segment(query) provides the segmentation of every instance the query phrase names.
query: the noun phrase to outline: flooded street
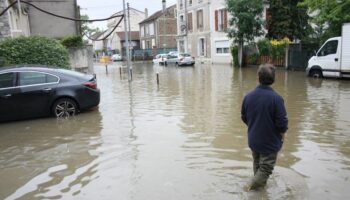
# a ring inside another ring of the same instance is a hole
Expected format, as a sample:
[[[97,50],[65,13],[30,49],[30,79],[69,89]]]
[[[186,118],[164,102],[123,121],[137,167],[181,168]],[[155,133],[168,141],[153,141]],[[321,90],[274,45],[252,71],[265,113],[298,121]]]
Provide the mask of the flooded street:
[[[139,63],[133,66],[133,81],[129,84],[125,68],[121,78],[119,72],[119,63],[109,67],[107,75],[104,66],[95,66],[99,87],[101,91],[101,102],[99,108],[80,114],[72,118],[58,120],[54,118],[30,120],[0,124],[0,199],[32,199],[131,200],[175,200],[290,199],[350,199],[350,106],[350,80],[328,79],[320,80],[305,77],[305,73],[279,70],[273,88],[284,98],[289,118],[289,128],[284,146],[278,157],[277,166],[265,189],[259,192],[245,192],[243,188],[253,175],[251,152],[247,144],[247,129],[240,118],[241,103],[245,94],[257,85],[256,68],[235,69],[229,66],[215,65],[197,65],[193,67],[162,67]],[[159,72],[160,86],[156,81],[155,72]]]

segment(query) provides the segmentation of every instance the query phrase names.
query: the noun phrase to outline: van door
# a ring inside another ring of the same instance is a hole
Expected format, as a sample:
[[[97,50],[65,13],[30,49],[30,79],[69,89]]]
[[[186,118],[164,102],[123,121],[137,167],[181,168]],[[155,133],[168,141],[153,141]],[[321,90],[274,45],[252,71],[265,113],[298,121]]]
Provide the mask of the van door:
[[[328,40],[319,51],[317,54],[317,59],[321,66],[323,73],[324,76],[340,77],[340,42],[337,40]]]

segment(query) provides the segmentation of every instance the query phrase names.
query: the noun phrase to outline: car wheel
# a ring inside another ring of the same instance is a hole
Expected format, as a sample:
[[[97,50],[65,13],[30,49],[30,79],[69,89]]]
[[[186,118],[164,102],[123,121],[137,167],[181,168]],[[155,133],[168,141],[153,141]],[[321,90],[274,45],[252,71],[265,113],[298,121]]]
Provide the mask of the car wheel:
[[[77,105],[74,100],[67,98],[60,98],[62,99],[58,99],[53,105],[52,108],[52,112],[55,117],[60,118],[67,118],[71,116],[74,116],[77,112]]]
[[[310,73],[310,76],[314,78],[322,78],[323,76],[322,71],[317,69],[314,69],[316,70],[312,70]]]

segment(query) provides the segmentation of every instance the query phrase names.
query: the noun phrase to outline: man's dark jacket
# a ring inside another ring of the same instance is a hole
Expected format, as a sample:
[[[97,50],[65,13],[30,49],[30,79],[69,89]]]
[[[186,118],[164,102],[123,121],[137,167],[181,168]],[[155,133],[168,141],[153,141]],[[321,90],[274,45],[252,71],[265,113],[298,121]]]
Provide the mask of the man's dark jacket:
[[[267,154],[274,153],[278,152],[281,148],[283,143],[281,134],[283,134],[287,131],[288,127],[288,121],[283,98],[274,91],[270,86],[260,85],[246,95],[243,101],[241,112],[241,117],[243,121],[248,127],[248,140],[249,146],[252,151],[263,154]]]

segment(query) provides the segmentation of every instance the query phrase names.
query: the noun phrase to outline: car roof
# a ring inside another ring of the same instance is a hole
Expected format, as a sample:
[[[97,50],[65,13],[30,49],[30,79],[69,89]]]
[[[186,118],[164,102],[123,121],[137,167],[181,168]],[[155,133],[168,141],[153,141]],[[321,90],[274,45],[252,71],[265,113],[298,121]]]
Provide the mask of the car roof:
[[[0,67],[0,73],[12,72],[25,71],[34,71],[47,73],[51,73],[55,75],[63,74],[65,75],[77,77],[82,77],[86,75],[86,74],[81,73],[67,69],[60,68],[58,67],[42,65],[32,64],[27,64],[25,65],[17,65],[2,67]]]
[[[0,72],[5,72],[22,71],[44,71],[42,72],[56,71],[60,68],[57,67],[44,65],[35,65],[30,64],[26,65],[14,65],[2,67],[0,67]]]

